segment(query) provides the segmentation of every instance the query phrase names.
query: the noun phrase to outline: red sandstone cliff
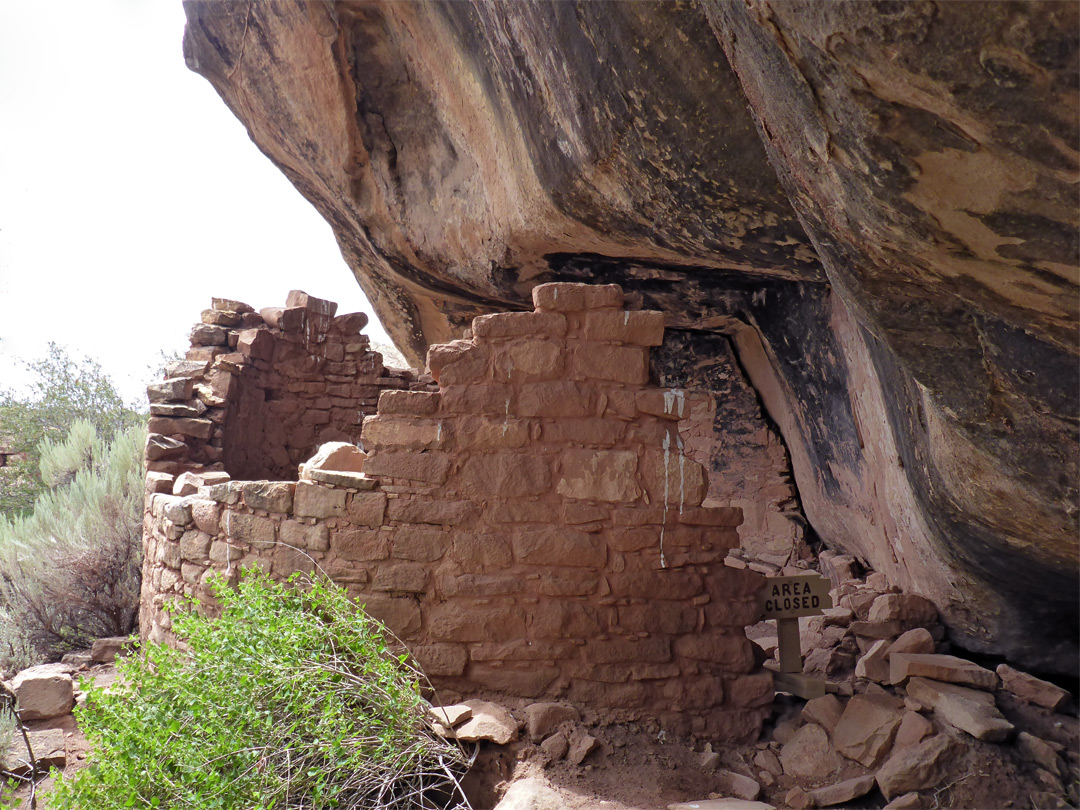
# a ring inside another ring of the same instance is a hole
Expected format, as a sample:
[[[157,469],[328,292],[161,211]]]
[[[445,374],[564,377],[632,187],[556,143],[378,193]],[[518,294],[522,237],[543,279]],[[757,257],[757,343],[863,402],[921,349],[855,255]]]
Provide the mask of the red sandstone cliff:
[[[185,55],[247,126],[253,139],[331,223],[348,261],[398,344],[415,362],[430,344],[450,340],[475,314],[526,306],[532,286],[549,280],[612,280],[666,315],[669,338],[653,355],[653,373],[661,383],[706,387],[717,341],[730,348],[784,437],[807,521],[824,542],[851,550],[907,590],[932,597],[960,643],[1039,667],[1075,671],[1077,628],[1077,100],[1078,7],[1067,3],[712,3],[189,3]]]

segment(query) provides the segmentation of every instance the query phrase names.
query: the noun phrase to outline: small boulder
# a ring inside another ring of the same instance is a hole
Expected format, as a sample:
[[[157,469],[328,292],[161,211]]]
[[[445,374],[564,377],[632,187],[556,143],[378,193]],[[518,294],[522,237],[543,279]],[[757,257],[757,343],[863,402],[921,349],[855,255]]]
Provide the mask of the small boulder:
[[[16,695],[18,708],[24,721],[39,720],[62,716],[70,713],[74,705],[74,685],[67,665],[47,664],[29,668],[18,673],[12,681],[12,688]]]
[[[937,610],[933,602],[916,594],[900,594],[886,593],[875,599],[868,613],[868,622],[883,622],[900,621],[906,628],[927,626],[937,621]]]
[[[800,786],[795,786],[789,790],[785,797],[784,801],[785,805],[793,810],[806,810],[815,806],[814,800],[811,794]]]
[[[913,746],[897,751],[876,774],[876,780],[883,794],[889,800],[912,791],[916,791],[939,786],[945,782],[948,772],[948,767],[954,758],[957,745],[948,735],[940,734]]]
[[[837,751],[844,756],[858,762],[868,768],[875,768],[891,749],[895,733],[900,721],[901,701],[884,694],[865,694],[854,696],[848,703],[833,733],[833,740]]]
[[[540,748],[546,756],[549,762],[553,762],[563,759],[567,755],[569,748],[569,743],[566,737],[563,733],[559,732],[552,735],[546,739],[540,744]]]
[[[359,473],[363,471],[363,465],[367,455],[355,445],[345,442],[329,442],[322,445],[316,453],[306,462],[300,465],[300,480],[312,480],[310,474],[314,470],[339,471]]]
[[[93,643],[90,652],[91,661],[98,663],[112,663],[125,649],[130,647],[131,642],[129,637],[123,636],[96,639]]]
[[[525,720],[528,737],[535,742],[547,738],[564,722],[577,722],[580,718],[580,714],[576,708],[568,704],[550,702],[531,704],[525,708]]]
[[[914,745],[933,733],[933,727],[929,720],[916,712],[908,710],[903,715],[894,740],[894,750]]]
[[[935,652],[935,641],[930,631],[925,628],[919,627],[904,632],[890,645],[887,655],[912,653],[917,654],[927,654]]]
[[[1001,678],[1003,688],[1011,692],[1024,701],[1038,705],[1056,712],[1062,710],[1069,705],[1071,697],[1068,691],[1051,683],[1013,668],[1005,664],[1000,664],[996,669],[996,674]]]
[[[808,778],[827,778],[842,767],[843,761],[830,745],[828,737],[824,729],[815,724],[807,724],[797,730],[781,750],[779,758],[785,775]]]
[[[829,807],[846,803],[863,796],[870,792],[875,787],[875,779],[873,775],[867,775],[849,779],[839,783],[811,791],[811,795],[817,807]]]
[[[780,762],[776,755],[769,749],[767,748],[758,752],[754,758],[754,764],[759,768],[773,776],[780,776],[783,772]]]
[[[803,708],[801,716],[804,721],[816,723],[822,727],[831,734],[843,713],[844,705],[831,693],[820,697],[809,700]]]
[[[576,765],[580,765],[584,761],[587,756],[599,747],[599,741],[594,737],[586,733],[578,731],[574,734],[569,742],[569,746],[566,757],[568,761]]]

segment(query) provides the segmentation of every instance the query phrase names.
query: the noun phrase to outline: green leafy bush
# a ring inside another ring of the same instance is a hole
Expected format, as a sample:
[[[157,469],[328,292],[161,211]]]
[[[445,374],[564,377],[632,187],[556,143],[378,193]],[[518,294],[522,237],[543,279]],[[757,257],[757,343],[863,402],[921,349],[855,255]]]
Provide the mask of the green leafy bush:
[[[121,665],[119,684],[107,692],[92,689],[77,718],[93,745],[91,765],[57,787],[48,805],[56,810],[110,810],[132,806],[198,810],[269,810],[339,808],[455,808],[468,806],[456,783],[468,764],[462,750],[430,731],[419,687],[422,677],[389,642],[385,631],[351,602],[343,590],[326,582],[292,579],[296,588],[270,582],[265,576],[249,570],[235,592],[219,579],[212,584],[222,610],[217,619],[174,609],[173,628],[187,650],[151,645]]]
[[[10,390],[0,390],[0,443],[15,452],[26,454],[26,458],[12,458],[7,466],[0,467],[0,514],[12,518],[30,513],[36,498],[53,484],[43,479],[39,471],[40,447],[45,443],[62,441],[74,421],[82,419],[91,423],[97,436],[106,443],[135,423],[143,421],[143,417],[126,404],[112,381],[97,362],[86,357],[79,363],[69,357],[64,348],[50,342],[46,358],[24,364],[34,376],[26,395]]]
[[[0,516],[0,659],[8,667],[18,668],[58,658],[65,650],[87,646],[95,637],[125,635],[134,629],[137,619],[141,573],[141,545],[145,427],[137,424],[114,436],[111,442],[103,441],[92,423],[76,421],[63,439],[42,441],[40,464],[52,486],[37,496],[32,513],[9,519]]]

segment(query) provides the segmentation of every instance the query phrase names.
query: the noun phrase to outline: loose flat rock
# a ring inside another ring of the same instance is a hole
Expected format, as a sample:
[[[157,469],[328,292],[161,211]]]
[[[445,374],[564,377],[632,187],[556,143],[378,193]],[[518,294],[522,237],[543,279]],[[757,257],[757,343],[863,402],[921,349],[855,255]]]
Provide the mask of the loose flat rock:
[[[815,724],[808,724],[798,729],[781,749],[780,759],[785,775],[808,778],[826,778],[840,769],[843,765],[843,761],[830,745],[828,737],[824,729]]]
[[[1068,691],[1051,683],[1016,669],[1005,664],[1000,664],[996,669],[996,674],[1002,679],[1002,687],[1026,702],[1032,703],[1054,711],[1062,711],[1070,702],[1071,696]]]
[[[755,800],[761,795],[761,786],[756,780],[750,777],[727,770],[717,772],[716,792],[745,800]]]
[[[999,683],[999,678],[995,673],[972,662],[955,656],[938,654],[893,653],[889,655],[890,681],[894,684],[902,684],[910,677],[921,677],[943,682],[965,685],[989,691],[996,689]]]
[[[469,719],[473,716],[473,711],[469,706],[462,704],[455,704],[447,706],[433,706],[429,708],[428,714],[445,727],[451,728]]]
[[[65,732],[60,729],[49,729],[28,732],[27,736],[36,759],[41,766],[62,768],[66,767],[66,755]],[[31,772],[25,743],[20,734],[14,733],[1,766],[5,770],[20,775],[26,775]]]
[[[924,705],[929,706],[939,719],[979,739],[998,743],[1007,738],[1014,728],[998,711],[992,694],[958,685],[938,682],[914,676],[908,681],[907,688],[909,695]]]
[[[853,697],[848,703],[833,733],[833,740],[836,750],[842,755],[859,763],[868,768],[875,768],[890,750],[896,730],[900,722],[900,700],[881,694],[864,694]]]
[[[470,700],[463,704],[472,710],[472,717],[454,731],[454,735],[457,739],[468,742],[486,740],[503,746],[517,738],[518,724],[506,709],[498,704],[480,700]]]
[[[526,778],[514,782],[509,788],[499,803],[495,806],[495,810],[564,810],[566,803],[562,796],[545,781],[537,778]]]
[[[811,794],[817,807],[828,807],[842,804],[863,796],[870,792],[875,787],[875,779],[873,775],[867,775],[849,779],[833,785],[813,790]]]
[[[916,745],[899,750],[877,772],[876,781],[885,797],[890,800],[903,794],[942,785],[946,780],[949,766],[953,760],[957,745],[947,734],[940,734]]]

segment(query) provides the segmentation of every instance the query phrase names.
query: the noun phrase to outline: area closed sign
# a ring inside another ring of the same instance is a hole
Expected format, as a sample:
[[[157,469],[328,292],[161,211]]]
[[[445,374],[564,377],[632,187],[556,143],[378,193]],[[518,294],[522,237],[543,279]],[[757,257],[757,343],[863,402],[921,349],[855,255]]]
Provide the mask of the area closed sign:
[[[818,575],[811,574],[807,575],[774,577],[768,578],[766,586],[762,591],[764,619],[779,619],[818,615],[825,609],[833,606],[829,591],[830,585],[829,580]]]

